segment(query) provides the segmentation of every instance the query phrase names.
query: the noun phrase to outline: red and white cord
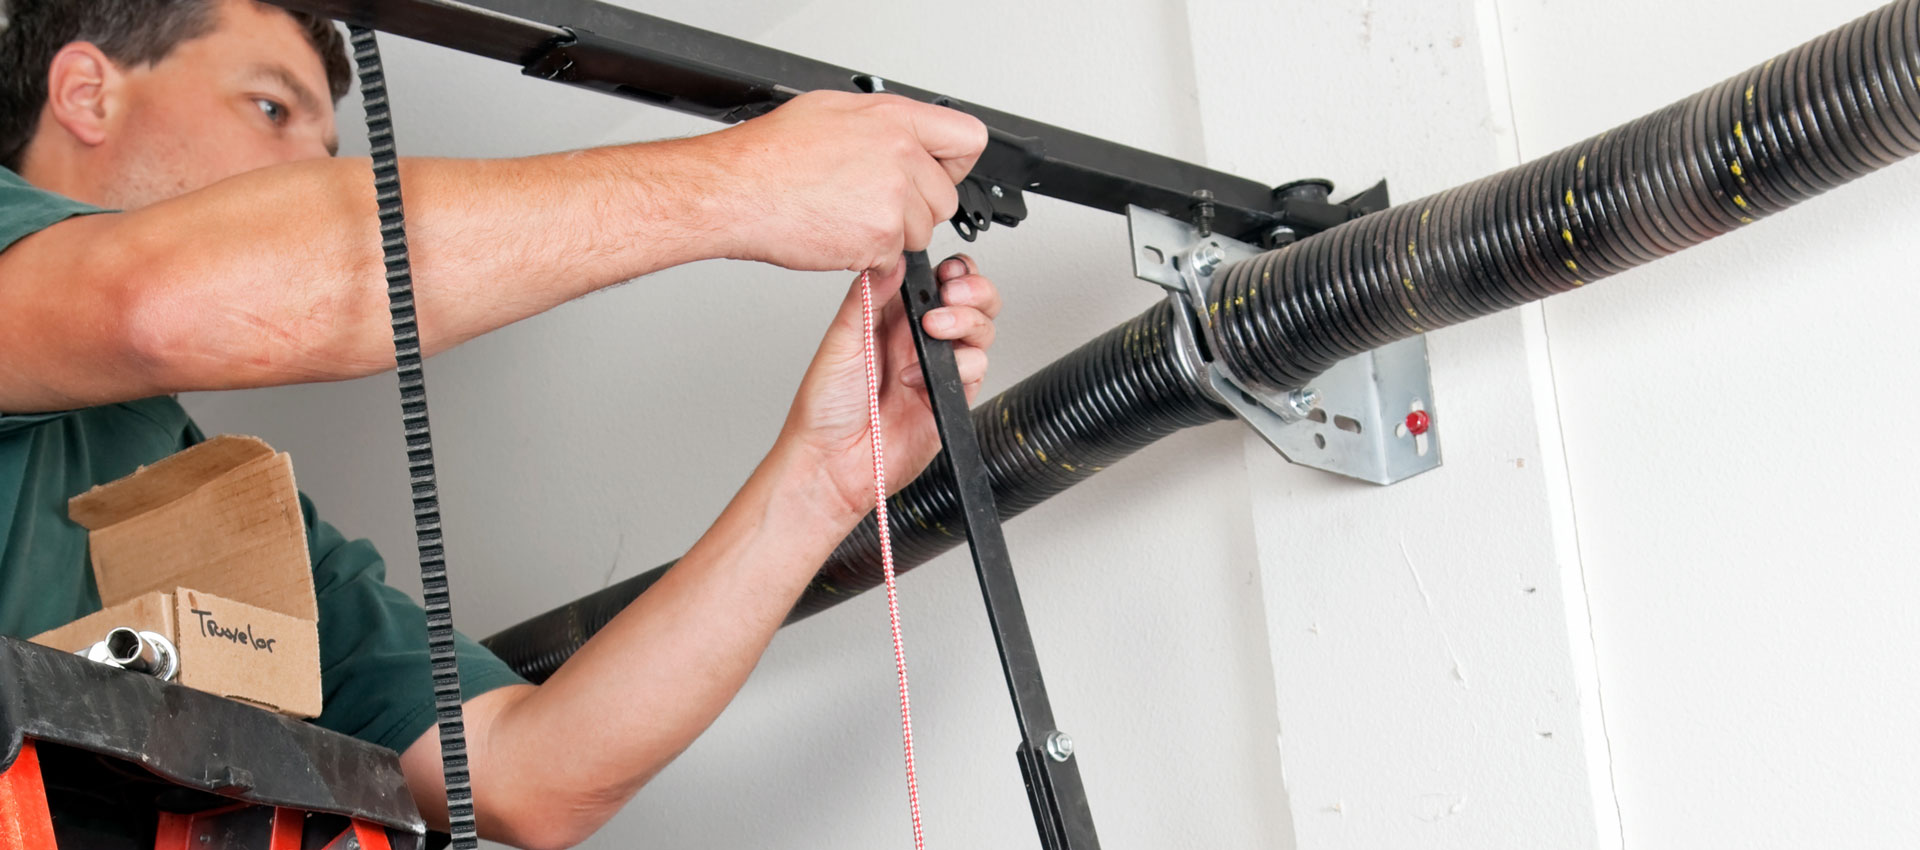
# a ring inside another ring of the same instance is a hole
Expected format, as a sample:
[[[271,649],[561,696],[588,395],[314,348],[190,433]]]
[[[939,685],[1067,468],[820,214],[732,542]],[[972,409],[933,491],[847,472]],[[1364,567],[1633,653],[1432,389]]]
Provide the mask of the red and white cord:
[[[875,329],[870,273],[864,271],[861,276],[865,367],[868,391],[870,436],[873,460],[877,527],[898,683],[903,744],[912,829],[915,850],[924,850],[924,839],[916,778],[907,668],[902,635],[894,568],[890,542],[884,457],[883,451]]]

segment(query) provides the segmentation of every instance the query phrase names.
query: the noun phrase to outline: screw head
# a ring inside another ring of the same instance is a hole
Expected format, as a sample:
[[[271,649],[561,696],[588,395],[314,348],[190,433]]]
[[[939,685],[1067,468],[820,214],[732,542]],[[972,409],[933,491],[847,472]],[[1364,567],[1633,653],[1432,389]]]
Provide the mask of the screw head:
[[[1264,248],[1275,249],[1294,243],[1298,238],[1297,232],[1291,227],[1282,225],[1270,229],[1262,237]]]
[[[1287,401],[1294,413],[1301,417],[1306,417],[1318,406],[1321,396],[1317,390],[1309,387],[1291,391],[1287,397]]]
[[[996,198],[1000,198],[1004,197],[1004,190],[998,185],[992,185],[989,190],[991,195]]]
[[[1430,416],[1424,411],[1415,410],[1409,413],[1404,422],[1409,433],[1416,436],[1424,434],[1430,430],[1431,424]]]
[[[1065,732],[1057,730],[1049,733],[1045,742],[1045,748],[1049,757],[1056,762],[1065,762],[1074,754],[1074,743],[1070,736]]]
[[[1224,252],[1217,244],[1209,243],[1195,248],[1191,257],[1195,272],[1203,276],[1210,275],[1225,261]]]

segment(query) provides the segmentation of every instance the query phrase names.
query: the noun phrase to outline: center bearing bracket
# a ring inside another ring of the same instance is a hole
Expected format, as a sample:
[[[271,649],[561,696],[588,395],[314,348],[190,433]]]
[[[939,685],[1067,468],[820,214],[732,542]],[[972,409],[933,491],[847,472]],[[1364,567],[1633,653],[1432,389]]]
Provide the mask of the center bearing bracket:
[[[1135,276],[1165,288],[1181,309],[1175,335],[1181,345],[1192,345],[1205,365],[1207,384],[1212,394],[1290,462],[1381,485],[1391,484],[1440,466],[1441,458],[1424,336],[1417,336],[1338,362],[1309,387],[1283,394],[1262,390],[1236,376],[1213,356],[1211,314],[1207,306],[1209,284],[1226,266],[1263,254],[1261,248],[1131,204],[1127,210]]]

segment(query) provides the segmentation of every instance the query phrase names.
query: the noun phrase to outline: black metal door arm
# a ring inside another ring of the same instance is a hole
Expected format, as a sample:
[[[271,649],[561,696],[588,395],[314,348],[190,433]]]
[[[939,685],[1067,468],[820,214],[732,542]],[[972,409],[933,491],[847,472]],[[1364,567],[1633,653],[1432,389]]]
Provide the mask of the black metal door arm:
[[[936,277],[925,251],[908,253],[902,294],[935,420],[963,509],[965,530],[1022,738],[1016,752],[1044,850],[1098,850],[1098,840],[1070,738],[1057,729],[995,505],[989,473],[976,437],[951,343],[927,337],[921,325],[926,314],[942,305]]]

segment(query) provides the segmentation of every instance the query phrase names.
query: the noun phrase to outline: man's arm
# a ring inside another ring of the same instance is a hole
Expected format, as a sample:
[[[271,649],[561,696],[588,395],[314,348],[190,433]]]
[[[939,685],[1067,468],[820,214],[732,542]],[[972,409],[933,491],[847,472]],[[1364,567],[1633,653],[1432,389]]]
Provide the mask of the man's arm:
[[[477,815],[483,835],[523,847],[567,847],[588,837],[711,723],[742,685],[796,600],[831,550],[873,507],[858,285],[839,311],[808,372],[778,442],[710,529],[679,562],[541,685],[496,689],[467,703],[466,719]],[[914,478],[939,449],[900,303],[886,300],[901,284],[898,270],[874,283],[879,351],[890,493]],[[954,340],[962,379],[972,395],[983,378],[1000,298],[992,284],[961,257],[940,267],[944,307],[928,316],[927,329],[933,337]],[[419,805],[432,821],[445,822],[437,733],[431,729],[403,753],[402,766]]]
[[[401,170],[423,343],[429,355],[599,288],[688,261],[719,257],[759,260],[805,270],[889,268],[903,249],[920,249],[957,204],[953,188],[985,143],[985,128],[967,115],[894,97],[821,92],[803,96],[764,117],[701,137],[509,160],[403,160]],[[356,377],[392,368],[391,340],[369,169],[363,160],[318,160],[260,169],[140,210],[70,219],[0,251],[0,411],[13,413],[70,408],[190,390],[240,388]]]

